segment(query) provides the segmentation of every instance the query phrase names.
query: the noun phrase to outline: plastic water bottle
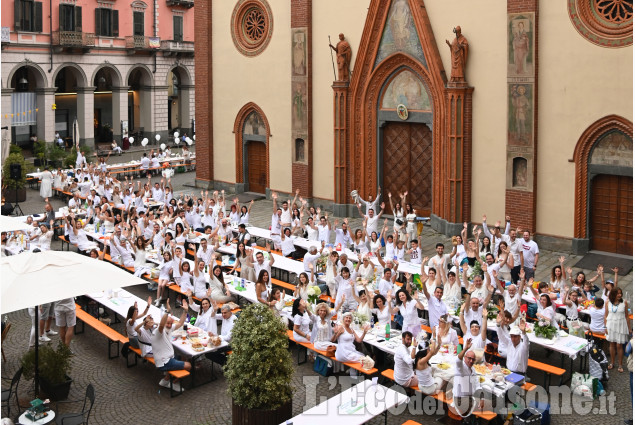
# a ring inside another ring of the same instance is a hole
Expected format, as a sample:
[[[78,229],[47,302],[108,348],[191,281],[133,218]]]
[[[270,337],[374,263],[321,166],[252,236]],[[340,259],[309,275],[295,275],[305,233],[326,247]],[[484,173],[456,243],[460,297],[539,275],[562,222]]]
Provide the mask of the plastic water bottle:
[[[105,235],[105,226],[101,226],[101,231],[102,235]]]
[[[385,330],[385,336],[386,340],[390,339],[391,331],[390,325],[389,321],[386,325]]]
[[[241,288],[245,288],[245,279],[243,279],[245,278],[241,279],[240,286],[241,284]]]

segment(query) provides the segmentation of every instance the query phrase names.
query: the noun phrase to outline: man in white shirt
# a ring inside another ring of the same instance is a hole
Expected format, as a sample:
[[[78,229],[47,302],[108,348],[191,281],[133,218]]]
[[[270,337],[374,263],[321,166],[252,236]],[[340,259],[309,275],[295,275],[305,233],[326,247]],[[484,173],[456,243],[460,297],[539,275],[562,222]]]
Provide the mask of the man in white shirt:
[[[504,234],[505,235],[501,234],[500,221],[497,221],[493,230],[493,234],[490,230],[487,225],[486,219],[486,215],[483,215],[483,231],[484,235],[490,238],[492,248],[492,252],[496,254],[498,253],[499,243],[503,240],[503,236],[508,234],[510,229],[510,221],[506,219],[506,225],[505,229]]]
[[[219,337],[221,341],[229,343],[231,342],[232,335],[231,334],[237,317],[233,315],[230,307],[225,303],[221,308],[221,313],[215,315],[215,318],[222,321],[221,330]],[[205,356],[213,362],[223,365],[225,365],[227,360],[226,352],[231,350],[230,345],[210,353]]]
[[[271,267],[274,263],[275,259],[271,254],[271,250],[269,245],[266,245],[266,248],[269,255],[270,260],[264,260],[264,254],[260,251],[256,253],[256,261],[254,264],[254,268],[257,279],[260,274],[261,270],[266,270],[268,274],[269,278],[269,282],[264,282],[269,285],[271,282],[271,278],[272,274],[271,271]]]
[[[510,254],[513,256],[513,262],[514,266],[511,270],[511,278],[513,283],[517,283],[519,279],[519,274],[522,262],[522,240],[517,238],[517,232],[521,229],[511,229],[508,235],[502,235],[502,240],[506,242],[508,246]]]
[[[144,170],[146,173],[150,166],[150,160],[147,156],[147,153],[144,153],[142,158],[141,159],[140,163],[141,162],[140,168],[143,172]]]
[[[318,240],[323,243],[329,243],[330,239],[331,225],[328,219],[328,213],[324,216],[320,217],[320,222],[317,227],[318,229]]]
[[[199,250],[198,248],[196,255],[198,260],[203,261],[207,265],[211,265],[211,261],[214,256],[215,251],[213,247],[208,247],[208,242],[206,238],[201,238]]]
[[[410,263],[418,265],[422,264],[422,255],[418,240],[413,240],[409,243],[411,243],[411,249],[407,251],[410,256]],[[420,240],[421,236],[419,236]]]
[[[270,232],[270,236],[273,242],[275,249],[280,249],[281,245],[281,235],[282,225],[281,223],[282,209],[277,207],[277,201],[278,195],[274,191],[271,196],[273,201],[273,212],[272,216]]]
[[[410,348],[413,336],[411,332],[406,331],[402,333],[402,343],[396,350],[394,356],[394,379],[396,383],[406,388],[416,386],[418,386],[418,380],[414,372],[413,366],[414,360],[412,353],[416,348],[414,347]]]
[[[385,247],[385,258],[388,259],[393,260],[395,256],[395,249],[394,238],[392,234],[388,234],[386,238]]]
[[[222,240],[226,243],[232,242],[231,241],[232,235],[233,235],[231,227],[228,225],[228,221],[225,217],[221,220],[221,224],[218,229],[217,235],[222,238]]]
[[[346,253],[342,253],[340,256],[337,266],[337,274],[339,275],[343,267],[347,267],[349,271],[354,270],[355,267],[352,261],[348,260],[348,257]]]
[[[78,187],[80,191],[81,196],[86,196],[90,193],[91,185],[92,185],[87,176],[83,179],[85,180],[80,183],[78,183]]]
[[[381,207],[379,214],[375,214],[375,212],[373,208],[368,209],[368,215],[363,215],[360,204],[358,204],[358,210],[360,214],[366,222],[366,231],[369,238],[374,231],[379,235],[380,232],[377,229],[377,225],[378,221],[382,215],[384,210],[385,205],[383,202],[380,207]]]
[[[291,213],[291,209],[289,207],[288,201],[283,201],[282,203],[282,207],[281,211],[280,220],[281,227],[291,227],[292,217]]]
[[[316,245],[311,245],[309,251],[305,254],[303,259],[304,269],[305,272],[310,275],[311,271],[309,265],[312,264],[314,269],[315,269],[317,261],[320,258],[323,248],[318,252]]]
[[[334,222],[334,227],[336,228],[335,233],[335,245],[341,245],[342,249],[349,248],[352,243],[352,236],[349,228],[348,227],[348,220],[349,219],[345,218],[342,224],[341,228],[337,228],[339,223],[336,218]]]
[[[202,223],[201,216],[198,210],[198,206],[191,206],[187,203],[185,207],[186,211],[185,216],[187,222],[191,228],[199,232],[204,232],[204,227]]]
[[[465,323],[469,324],[473,321],[477,321],[479,324],[479,326],[482,326],[482,318],[483,310],[484,306],[488,305],[489,300],[491,297],[492,292],[489,292],[488,298],[484,302],[481,306],[480,300],[475,297],[471,297],[469,301],[469,305],[470,307],[466,309],[464,313]]]
[[[523,264],[522,265],[525,272],[525,279],[529,280],[529,279],[534,277],[536,268],[538,264],[539,254],[539,250],[538,246],[535,241],[530,239],[530,233],[527,229],[523,233],[523,241],[521,242],[522,256]]]
[[[151,168],[156,169],[160,167],[159,159],[158,158],[156,153],[152,155],[152,157],[150,165]]]
[[[181,316],[178,323],[174,324],[174,319],[170,314],[171,310],[169,300],[166,303],[166,311],[162,318],[158,327],[153,333],[151,338],[151,342],[155,365],[159,371],[165,372],[165,377],[159,383],[159,385],[181,392],[180,384],[175,380],[171,385],[169,371],[180,370],[191,370],[191,363],[174,359],[174,349],[172,345],[172,331],[181,327],[185,321],[188,308],[187,300],[183,299],[182,304],[183,308]]]
[[[440,272],[447,274],[448,268],[448,264],[450,264],[450,259],[455,255],[456,246],[451,254],[444,254],[444,244],[440,242],[436,244],[436,255],[430,258],[428,262],[428,267],[434,267]]]
[[[155,182],[154,186],[152,189],[152,196],[155,201],[162,203],[164,200],[164,191],[162,186],[163,182],[163,178],[161,181],[161,186],[159,182]]]
[[[472,343],[472,339],[467,339],[462,350],[455,360],[455,373],[452,390],[453,396],[453,408],[459,412],[463,416],[468,416],[468,412],[472,412],[472,398],[481,388],[479,378],[476,374],[473,368],[476,356],[474,352],[470,350]],[[484,403],[482,399],[477,402],[479,407],[483,407]]]
[[[499,338],[505,338],[507,359],[506,362],[507,368],[513,372],[525,376],[528,365],[529,355],[529,340],[526,334],[526,324],[521,320],[520,327],[513,327],[509,332],[509,337],[503,333],[499,335]]]
[[[433,295],[430,295],[427,289],[427,285],[423,281],[422,283],[423,291],[428,301],[428,305],[429,325],[431,329],[438,325],[440,316],[448,314],[448,309],[446,305],[442,300],[443,292],[443,287],[436,287]]]
[[[391,268],[385,268],[383,276],[378,285],[378,289],[375,292],[382,295],[386,298],[389,291],[393,291],[395,281],[397,276],[397,272],[393,274]]]
[[[371,209],[376,210],[377,206],[378,203],[381,196],[381,187],[378,187],[378,191],[376,199],[373,202],[372,197],[369,193],[368,200],[368,201],[363,200],[360,195],[359,199],[359,202],[364,205],[365,205],[367,215],[370,210]]]

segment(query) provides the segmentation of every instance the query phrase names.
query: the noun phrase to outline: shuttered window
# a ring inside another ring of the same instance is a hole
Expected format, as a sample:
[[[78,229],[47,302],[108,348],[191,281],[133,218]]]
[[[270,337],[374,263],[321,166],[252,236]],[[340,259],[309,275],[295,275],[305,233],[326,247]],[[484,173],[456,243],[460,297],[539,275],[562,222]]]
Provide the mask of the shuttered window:
[[[95,34],[100,36],[115,37],[119,37],[119,28],[118,11],[105,8],[95,8]]]
[[[174,41],[182,42],[183,40],[183,17],[181,16],[175,16],[173,17],[174,29]]]
[[[145,35],[144,32],[144,12],[133,12],[133,35],[141,36]]]
[[[38,2],[31,0],[14,0],[14,26],[16,31],[35,32],[42,32],[42,2]]]

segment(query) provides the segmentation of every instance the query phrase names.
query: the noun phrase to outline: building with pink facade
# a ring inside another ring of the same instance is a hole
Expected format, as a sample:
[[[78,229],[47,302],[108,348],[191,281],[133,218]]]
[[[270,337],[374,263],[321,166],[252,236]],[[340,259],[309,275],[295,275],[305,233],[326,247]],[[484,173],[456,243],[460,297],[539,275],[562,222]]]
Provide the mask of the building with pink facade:
[[[194,1],[190,0],[5,0],[1,4],[2,113],[3,139],[10,137],[13,143],[26,144],[33,133],[41,140],[52,141],[56,132],[63,138],[71,137],[71,125],[77,118],[81,143],[89,145],[120,139],[128,133],[156,144],[155,135],[160,134],[164,142],[174,129],[191,134],[194,123]]]

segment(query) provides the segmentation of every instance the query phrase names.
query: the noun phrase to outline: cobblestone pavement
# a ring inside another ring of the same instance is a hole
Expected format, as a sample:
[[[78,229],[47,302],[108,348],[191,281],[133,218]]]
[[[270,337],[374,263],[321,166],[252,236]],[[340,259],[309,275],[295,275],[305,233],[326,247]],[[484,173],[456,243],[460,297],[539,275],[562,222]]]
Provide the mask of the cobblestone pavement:
[[[86,384],[93,383],[96,391],[96,401],[90,423],[101,424],[139,423],[144,424],[223,424],[231,422],[231,400],[227,393],[227,383],[217,366],[216,370],[217,380],[194,389],[187,389],[184,396],[171,399],[168,391],[158,386],[161,375],[151,364],[140,364],[128,369],[123,358],[108,360],[106,339],[87,326],[85,333],[75,337],[72,343],[73,359],[71,399],[83,399]],[[615,369],[610,372],[608,392],[616,397],[590,402],[586,413],[552,415],[552,424],[622,424],[624,419],[633,417],[629,393],[628,372],[620,373]],[[307,404],[315,403],[318,397],[331,397],[341,392],[341,386],[334,380],[318,376],[312,369],[312,362],[297,367],[293,378],[294,396],[293,415],[301,413]],[[13,325],[3,346],[8,361],[2,363],[2,378],[10,378],[19,367],[20,356],[27,350],[30,319],[25,309],[8,315],[8,319]],[[433,423],[440,415],[427,415],[410,407],[420,408],[420,403],[413,403],[406,411],[388,416],[388,424],[401,424],[410,418],[421,423]],[[268,228],[271,214],[271,201],[263,200],[255,202],[251,216],[253,225]],[[425,227],[423,234],[423,252],[433,255],[435,242],[442,241],[449,247],[450,240]],[[542,251],[537,277],[545,278],[561,253]],[[42,203],[36,190],[27,190],[29,200],[21,205],[25,213],[41,213]],[[557,352],[548,356],[543,348],[531,347],[531,358],[556,365],[561,364]],[[176,174],[173,180],[175,191],[191,191],[183,185],[193,183],[194,173]],[[20,396],[23,405],[32,399],[33,383],[24,381],[20,384]],[[620,285],[632,295],[632,271],[628,276],[620,277]],[[130,288],[137,295],[145,298],[149,294],[144,285]],[[529,375],[534,383],[542,385],[542,376],[532,369]],[[210,362],[203,360],[201,374],[209,376]],[[573,266],[580,257],[568,255],[566,265]],[[314,381],[319,378],[319,385],[306,387],[305,380]],[[361,220],[355,219],[350,221],[353,229],[361,225]],[[580,358],[573,362],[573,370],[579,370]],[[371,424],[383,424],[383,418],[376,418]],[[112,326],[123,334],[122,323]],[[53,200],[55,209],[62,205],[61,201]],[[54,242],[53,249],[59,249],[59,242]],[[568,360],[563,367],[570,369]],[[557,403],[552,401],[552,412]],[[315,424],[322,423],[317,416]],[[292,357],[297,358],[293,347]],[[51,342],[57,344],[58,336]],[[6,388],[7,383],[3,381],[2,388]],[[604,414],[608,406],[610,414]]]

